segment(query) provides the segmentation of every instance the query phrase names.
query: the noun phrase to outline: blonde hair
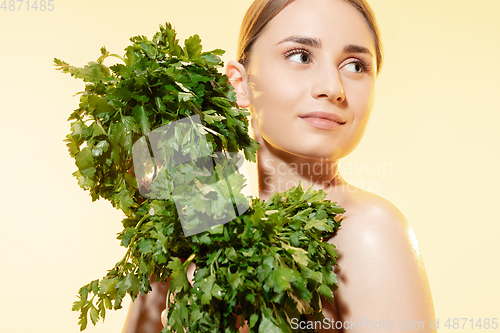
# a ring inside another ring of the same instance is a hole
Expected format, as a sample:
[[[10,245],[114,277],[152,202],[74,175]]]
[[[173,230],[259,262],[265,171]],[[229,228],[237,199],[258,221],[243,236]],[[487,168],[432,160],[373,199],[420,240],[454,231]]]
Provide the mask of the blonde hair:
[[[287,6],[296,0],[255,0],[249,8],[244,16],[240,30],[239,38],[238,42],[237,59],[242,65],[246,66],[248,62],[253,44],[258,38],[269,21],[282,11]],[[361,13],[365,19],[373,35],[376,49],[376,55],[377,74],[379,73],[382,63],[382,47],[378,27],[372,9],[365,0],[343,0],[351,5]]]

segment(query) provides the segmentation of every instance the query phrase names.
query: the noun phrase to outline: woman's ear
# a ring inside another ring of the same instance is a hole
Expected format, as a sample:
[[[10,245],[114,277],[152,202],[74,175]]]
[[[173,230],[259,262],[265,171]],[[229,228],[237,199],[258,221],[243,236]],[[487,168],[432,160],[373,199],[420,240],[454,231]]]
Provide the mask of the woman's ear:
[[[244,66],[240,63],[231,59],[227,64],[226,69],[226,74],[229,78],[230,83],[233,87],[237,97],[237,103],[240,108],[247,108],[251,105],[250,97],[250,93],[248,81],[248,75],[246,70]]]

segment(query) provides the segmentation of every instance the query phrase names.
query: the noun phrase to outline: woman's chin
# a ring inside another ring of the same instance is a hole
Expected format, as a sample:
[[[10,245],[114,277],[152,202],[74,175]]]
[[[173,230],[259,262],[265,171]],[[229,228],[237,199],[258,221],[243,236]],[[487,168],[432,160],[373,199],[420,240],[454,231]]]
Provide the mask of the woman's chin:
[[[275,147],[275,149],[280,151],[280,154],[284,154],[289,155],[291,159],[297,158],[317,161],[318,160],[329,161],[338,160],[347,154],[343,154],[341,150],[335,147],[330,147],[303,144],[299,145],[292,144],[280,147]]]

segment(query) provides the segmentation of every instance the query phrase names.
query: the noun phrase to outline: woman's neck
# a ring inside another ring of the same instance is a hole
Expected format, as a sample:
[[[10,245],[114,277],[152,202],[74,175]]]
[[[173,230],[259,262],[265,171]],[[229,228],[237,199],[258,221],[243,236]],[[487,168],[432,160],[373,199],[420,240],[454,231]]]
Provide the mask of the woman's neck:
[[[300,157],[277,149],[273,147],[264,140],[260,140],[260,149],[257,153],[257,163],[259,194],[259,198],[266,201],[276,192],[282,192],[298,185],[301,180],[304,191],[312,186],[314,190],[323,189],[328,192],[342,181],[339,174],[338,164],[338,160],[330,160],[323,158],[316,159]]]

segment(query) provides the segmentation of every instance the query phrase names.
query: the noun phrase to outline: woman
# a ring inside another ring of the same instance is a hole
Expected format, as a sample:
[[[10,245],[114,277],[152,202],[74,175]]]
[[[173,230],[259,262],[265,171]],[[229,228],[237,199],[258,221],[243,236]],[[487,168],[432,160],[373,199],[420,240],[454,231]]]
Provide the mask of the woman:
[[[303,188],[325,189],[328,198],[346,209],[346,217],[337,233],[329,241],[337,246],[339,255],[338,286],[334,305],[324,301],[323,312],[326,318],[342,322],[338,331],[372,332],[380,330],[434,332],[428,321],[435,321],[431,294],[421,256],[412,243],[412,231],[401,212],[385,199],[350,185],[339,174],[338,161],[354,150],[363,136],[374,100],[375,84],[382,60],[378,30],[371,11],[364,0],[256,0],[247,12],[241,28],[237,61],[228,62],[226,72],[234,87],[239,107],[250,108],[255,139],[260,143],[257,159],[260,199],[266,200],[275,192],[284,191],[302,181]],[[319,332],[330,332],[336,330],[324,326]],[[247,325],[239,331],[249,331]]]

